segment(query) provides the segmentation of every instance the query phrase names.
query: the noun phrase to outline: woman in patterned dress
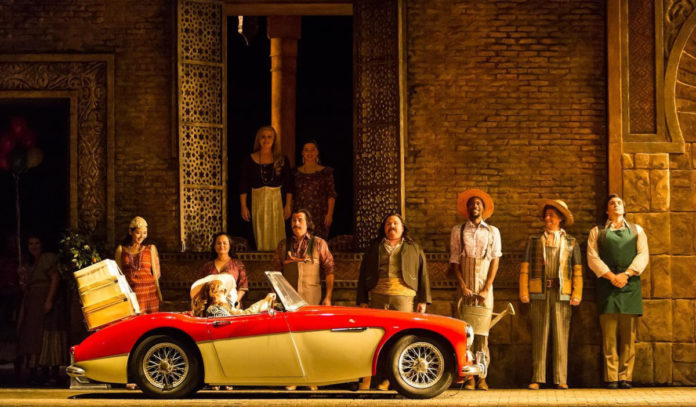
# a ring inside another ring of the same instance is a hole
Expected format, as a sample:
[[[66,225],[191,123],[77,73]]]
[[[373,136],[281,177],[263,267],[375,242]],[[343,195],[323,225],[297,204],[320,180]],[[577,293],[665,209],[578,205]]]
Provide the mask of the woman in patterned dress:
[[[307,209],[315,220],[315,227],[314,234],[324,239],[328,239],[329,229],[333,221],[333,215],[336,199],[336,193],[334,185],[333,168],[322,166],[319,159],[319,149],[316,141],[310,141],[303,144],[302,155],[303,164],[293,171],[295,181],[294,210]]]
[[[244,295],[248,290],[248,282],[245,267],[242,261],[237,259],[235,253],[231,251],[231,241],[230,236],[226,233],[222,232],[214,235],[211,250],[210,261],[204,264],[204,265],[198,278],[202,278],[208,275],[226,273],[231,274],[234,278],[236,283],[237,295],[236,301],[240,304]]]
[[[159,311],[160,299],[158,281],[160,277],[160,267],[157,249],[154,245],[143,245],[143,241],[146,239],[148,230],[147,223],[142,217],[136,216],[131,221],[129,227],[129,233],[116,250],[115,259],[131,287],[135,293],[142,313],[154,313]]]

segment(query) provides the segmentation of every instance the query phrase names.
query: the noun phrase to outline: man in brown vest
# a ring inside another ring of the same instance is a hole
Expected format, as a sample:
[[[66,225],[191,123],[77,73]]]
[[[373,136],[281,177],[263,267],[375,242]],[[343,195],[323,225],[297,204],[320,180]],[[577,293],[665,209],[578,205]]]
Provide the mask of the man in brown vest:
[[[546,361],[549,330],[553,327],[553,341],[554,356],[553,381],[558,389],[567,389],[568,338],[571,315],[571,306],[577,306],[581,302],[583,285],[582,274],[582,262],[579,245],[576,239],[565,232],[562,226],[571,226],[575,219],[564,201],[545,199],[539,203],[540,213],[545,225],[543,233],[529,236],[524,260],[520,265],[519,288],[520,302],[531,303],[530,317],[532,324],[533,374],[529,389],[538,390],[541,384],[546,382]]]

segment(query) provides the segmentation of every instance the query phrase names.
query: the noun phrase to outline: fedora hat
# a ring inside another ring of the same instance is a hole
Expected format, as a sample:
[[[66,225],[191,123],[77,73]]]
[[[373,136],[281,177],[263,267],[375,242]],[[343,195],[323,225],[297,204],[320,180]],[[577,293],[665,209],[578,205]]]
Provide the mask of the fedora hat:
[[[484,220],[488,219],[494,212],[494,206],[492,198],[485,192],[481,190],[477,189],[469,189],[459,194],[457,204],[457,212],[465,218],[469,219],[467,207],[467,202],[473,197],[477,197],[481,199],[484,204],[484,208],[482,216]]]
[[[559,199],[554,200],[550,199],[542,199],[539,203],[540,216],[543,220],[544,214],[544,209],[546,206],[550,206],[559,211],[565,219],[565,226],[571,226],[574,222],[574,218],[571,211],[568,208],[567,204],[563,201]]]

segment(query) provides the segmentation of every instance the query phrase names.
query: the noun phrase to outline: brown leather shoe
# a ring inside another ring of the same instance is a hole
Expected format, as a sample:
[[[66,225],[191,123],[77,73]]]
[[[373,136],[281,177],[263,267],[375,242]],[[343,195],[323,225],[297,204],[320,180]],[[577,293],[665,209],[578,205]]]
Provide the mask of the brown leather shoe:
[[[556,385],[556,388],[562,390],[566,390],[568,389],[568,385],[564,383],[561,383]]]
[[[485,391],[489,389],[489,388],[485,380],[485,378],[480,378],[477,383],[476,389],[477,388],[479,390],[483,390]]]
[[[529,390],[539,390],[540,386],[539,383],[533,382],[529,384],[528,387]]]
[[[469,390],[474,390],[475,388],[475,380],[473,376],[470,376],[467,380],[465,384],[464,389]]]

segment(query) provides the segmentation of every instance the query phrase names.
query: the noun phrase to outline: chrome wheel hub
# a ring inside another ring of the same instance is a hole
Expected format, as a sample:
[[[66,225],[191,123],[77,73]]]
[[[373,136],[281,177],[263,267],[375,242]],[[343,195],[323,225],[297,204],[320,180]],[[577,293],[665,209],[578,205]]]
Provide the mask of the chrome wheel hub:
[[[164,342],[156,345],[149,349],[143,359],[143,364],[142,369],[145,377],[150,384],[157,388],[165,390],[174,388],[181,384],[187,376],[189,371],[189,361],[187,355],[177,344]]]
[[[427,388],[432,386],[443,376],[445,367],[444,358],[442,354],[438,348],[430,343],[426,342],[417,342],[407,346],[399,355],[398,366],[398,373],[402,380],[409,385],[416,388]]]

